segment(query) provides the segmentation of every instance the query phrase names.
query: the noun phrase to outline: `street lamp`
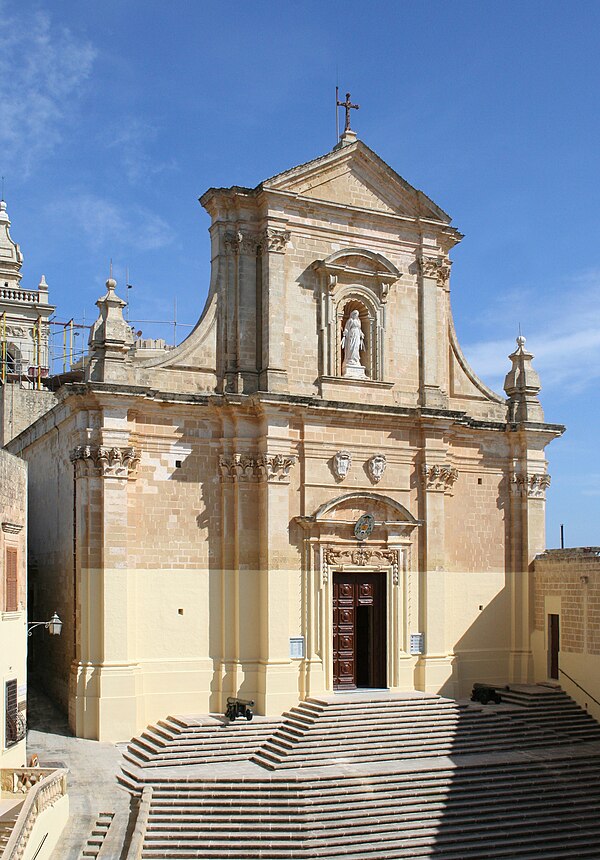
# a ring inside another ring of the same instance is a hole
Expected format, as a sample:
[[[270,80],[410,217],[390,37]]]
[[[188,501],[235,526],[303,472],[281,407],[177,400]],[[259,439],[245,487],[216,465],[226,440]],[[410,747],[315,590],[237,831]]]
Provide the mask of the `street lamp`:
[[[48,630],[50,635],[61,635],[62,623],[56,612],[55,612],[48,622],[28,622],[28,636],[31,636],[34,628],[39,626],[43,626]]]

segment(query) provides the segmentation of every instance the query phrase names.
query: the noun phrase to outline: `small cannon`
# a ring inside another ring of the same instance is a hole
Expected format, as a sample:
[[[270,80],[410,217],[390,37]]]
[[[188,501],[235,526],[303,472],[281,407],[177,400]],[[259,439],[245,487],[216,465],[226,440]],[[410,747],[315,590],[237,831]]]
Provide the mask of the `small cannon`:
[[[471,699],[474,702],[479,702],[482,704],[487,704],[491,701],[498,705],[502,700],[501,695],[497,688],[491,685],[482,683],[474,683]]]
[[[227,697],[227,707],[225,715],[232,722],[238,717],[245,717],[249,722],[254,716],[252,709],[256,703],[252,700],[247,700],[234,697]]]

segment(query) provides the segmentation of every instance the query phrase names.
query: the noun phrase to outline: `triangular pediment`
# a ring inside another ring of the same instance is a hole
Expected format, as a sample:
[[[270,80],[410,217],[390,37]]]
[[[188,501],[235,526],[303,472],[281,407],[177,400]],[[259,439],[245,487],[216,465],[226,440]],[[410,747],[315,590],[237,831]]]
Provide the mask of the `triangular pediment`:
[[[452,219],[422,192],[410,185],[361,141],[339,147],[322,157],[284,172],[262,183],[261,188],[289,192],[306,198],[408,217],[421,217],[449,224]]]

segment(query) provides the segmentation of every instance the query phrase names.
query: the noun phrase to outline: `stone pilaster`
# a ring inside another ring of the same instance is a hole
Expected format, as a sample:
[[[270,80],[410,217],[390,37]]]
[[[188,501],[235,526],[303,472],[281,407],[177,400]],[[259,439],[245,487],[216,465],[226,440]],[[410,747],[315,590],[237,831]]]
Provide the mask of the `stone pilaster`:
[[[426,523],[422,535],[422,564],[419,597],[421,629],[425,636],[425,653],[419,662],[418,674],[422,688],[431,692],[443,690],[446,695],[455,694],[453,675],[453,658],[449,652],[444,620],[446,616],[446,562],[445,497],[450,494],[459,475],[458,470],[446,461],[444,447],[434,446],[425,449],[418,476],[421,484],[422,511],[420,517]]]
[[[261,236],[262,262],[262,362],[260,377],[260,390],[282,392],[288,392],[288,385],[286,365],[285,322],[286,293],[285,274],[285,250],[290,237],[290,231],[268,227]]]
[[[134,653],[134,627],[131,622],[135,600],[134,588],[127,575],[128,483],[135,479],[140,458],[135,446],[87,443],[75,447],[71,453],[75,485],[75,561],[77,620],[75,659],[71,668],[70,721],[76,735],[93,739],[126,737],[132,725],[140,724],[139,672]]]
[[[420,280],[419,327],[419,346],[421,359],[420,368],[420,402],[422,406],[433,408],[447,408],[448,399],[441,370],[445,359],[439,352],[439,344],[445,342],[441,332],[443,325],[443,303],[440,292],[446,288],[450,271],[450,262],[446,257],[432,258],[422,256],[419,261]]]

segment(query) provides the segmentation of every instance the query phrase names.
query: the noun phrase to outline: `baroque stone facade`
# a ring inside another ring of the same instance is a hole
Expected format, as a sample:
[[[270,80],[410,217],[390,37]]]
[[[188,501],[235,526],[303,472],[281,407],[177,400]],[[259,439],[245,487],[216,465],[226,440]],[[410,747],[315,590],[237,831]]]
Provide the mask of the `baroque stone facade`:
[[[446,213],[422,192],[413,188],[352,134],[346,133],[333,151],[251,188],[209,189],[200,200],[210,215],[212,273],[207,302],[196,329],[178,348],[146,360],[133,359],[116,284],[110,279],[92,332],[86,381],[62,386],[56,406],[10,445],[30,463],[31,559],[37,571],[38,614],[58,609],[65,631],[43,673],[49,689],[68,711],[77,735],[122,740],[168,712],[220,711],[231,694],[253,698],[259,713],[278,713],[304,697],[358,684],[465,695],[473,680],[497,682],[532,680],[530,562],[544,547],[545,446],[564,429],[544,422],[532,357],[519,339],[502,397],[479,381],[457,344],[450,308],[450,249],[463,238]],[[43,525],[50,507],[53,527]]]

